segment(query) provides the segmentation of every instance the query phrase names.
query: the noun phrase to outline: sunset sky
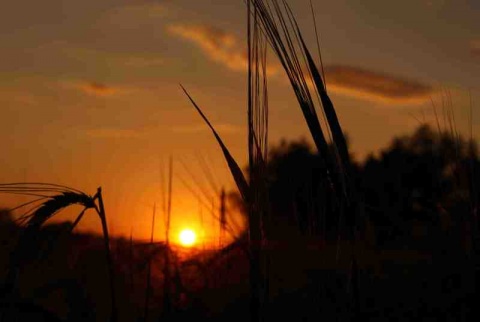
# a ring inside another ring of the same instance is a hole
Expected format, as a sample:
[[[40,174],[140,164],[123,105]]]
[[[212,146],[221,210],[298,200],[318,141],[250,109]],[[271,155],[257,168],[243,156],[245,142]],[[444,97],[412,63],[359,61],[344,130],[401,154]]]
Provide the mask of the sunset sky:
[[[246,8],[243,0],[174,0],[170,1],[84,0],[16,0],[3,5],[0,15],[0,182],[50,182],[68,185],[92,194],[102,185],[111,228],[114,234],[148,237],[153,203],[161,204],[161,175],[169,157],[173,157],[174,171],[173,228],[176,232],[185,227],[199,230],[199,202],[183,182],[196,189],[195,181],[200,183],[207,194],[214,195],[207,182],[206,168],[210,169],[219,186],[234,187],[215,140],[178,86],[182,83],[208,115],[241,165],[246,165]],[[394,135],[410,133],[423,118],[432,123],[433,117],[431,98],[440,108],[443,91],[451,94],[457,125],[463,134],[469,131],[469,90],[473,101],[473,125],[475,138],[480,139],[480,0],[414,0],[394,1],[372,0],[318,0],[314,2],[328,89],[342,124],[349,137],[352,151],[358,159],[386,145]],[[270,54],[270,137],[273,145],[282,139],[309,138],[305,122],[276,59]],[[312,19],[308,0],[297,0],[292,6],[312,50],[316,49]],[[81,229],[97,231],[100,226],[93,215],[82,224]],[[214,235],[213,220],[204,208],[203,212],[209,237]],[[158,220],[156,236],[162,238],[163,220]],[[3,199],[5,206],[13,202]]]

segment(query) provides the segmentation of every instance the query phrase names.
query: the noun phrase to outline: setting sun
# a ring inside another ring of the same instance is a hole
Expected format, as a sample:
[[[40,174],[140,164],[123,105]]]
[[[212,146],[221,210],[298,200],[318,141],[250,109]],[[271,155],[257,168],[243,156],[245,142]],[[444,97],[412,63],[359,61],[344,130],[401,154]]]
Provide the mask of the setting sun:
[[[180,233],[179,237],[180,243],[184,246],[188,247],[193,245],[195,243],[196,239],[196,234],[193,230],[189,229],[183,229]]]

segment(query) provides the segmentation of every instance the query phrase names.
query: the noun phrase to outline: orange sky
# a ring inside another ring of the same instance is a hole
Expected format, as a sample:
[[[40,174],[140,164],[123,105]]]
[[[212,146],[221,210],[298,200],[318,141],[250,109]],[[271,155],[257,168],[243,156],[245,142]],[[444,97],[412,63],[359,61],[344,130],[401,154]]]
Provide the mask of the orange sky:
[[[199,202],[183,182],[195,187],[192,174],[212,199],[214,195],[207,182],[204,163],[208,164],[219,186],[233,187],[222,156],[212,136],[181,91],[179,82],[186,87],[211,119],[240,164],[246,161],[246,117],[245,6],[242,0],[187,1],[67,0],[36,1],[18,0],[5,5],[0,14],[0,40],[3,44],[0,54],[0,182],[37,181],[65,184],[93,194],[98,186],[103,186],[110,225],[114,233],[128,236],[131,230],[139,237],[148,237],[153,203],[161,203],[161,166],[173,155],[174,163],[173,230],[199,224]],[[480,44],[480,4],[474,0],[408,0],[399,2],[339,0],[334,2],[314,1],[328,86],[342,124],[350,139],[352,151],[359,157],[386,145],[392,136],[407,133],[419,124],[414,118],[432,120],[430,97],[440,105],[442,89],[452,95],[457,124],[461,131],[467,132],[469,117],[468,89],[472,94],[476,109],[479,100]],[[270,137],[273,144],[284,138],[308,137],[306,126],[278,63],[270,56]],[[295,1],[294,9],[311,46],[315,46],[308,1]],[[212,217],[203,208],[208,236],[215,237]],[[91,216],[82,225],[81,229],[98,230],[96,219]],[[480,115],[474,110],[473,124],[476,138],[480,135]],[[157,234],[161,238],[163,224],[158,219]]]

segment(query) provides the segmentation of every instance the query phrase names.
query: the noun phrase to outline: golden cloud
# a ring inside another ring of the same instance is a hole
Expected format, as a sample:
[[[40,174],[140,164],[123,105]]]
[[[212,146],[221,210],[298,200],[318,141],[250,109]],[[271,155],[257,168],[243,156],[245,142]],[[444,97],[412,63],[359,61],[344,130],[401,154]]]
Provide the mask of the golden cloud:
[[[86,131],[86,134],[88,137],[100,139],[120,139],[137,138],[142,137],[143,133],[136,130],[128,129],[105,128],[98,128],[96,129],[91,129]]]
[[[470,42],[470,52],[472,55],[472,56],[480,58],[480,39],[475,39]]]
[[[132,52],[126,53],[111,51],[98,50],[90,48],[78,47],[73,47],[66,43],[57,42],[52,50],[61,51],[63,55],[84,61],[101,62],[103,65],[106,60],[110,64],[115,65],[115,67],[121,67],[144,68],[165,65],[165,59],[157,53],[148,54],[141,52]]]
[[[412,104],[424,102],[434,93],[434,89],[430,86],[422,83],[372,71],[356,67],[341,65],[326,67],[326,77],[329,90],[345,95],[386,103],[404,103]],[[170,25],[167,30],[173,35],[178,36],[195,44],[211,59],[234,71],[246,71],[248,67],[248,59],[245,51],[240,51],[237,39],[234,35],[213,27],[202,25]],[[276,62],[267,67],[267,75],[272,76],[280,76],[280,67]]]
[[[184,126],[176,127],[172,128],[172,131],[178,133],[197,133],[206,131],[210,131],[210,129],[204,124],[197,124],[199,125]],[[218,124],[214,125],[215,129],[220,133],[225,134],[235,134],[240,132],[241,128],[235,125],[231,124],[221,123],[223,124]]]
[[[246,50],[242,50],[238,44],[236,36],[220,29],[205,25],[177,25],[169,25],[167,29],[169,33],[189,41],[200,47],[206,56],[215,61],[222,64],[231,70],[236,71],[247,71],[248,67],[248,60]],[[272,75],[278,73],[278,67],[270,66],[267,70],[267,74]]]
[[[80,87],[85,93],[101,96],[108,96],[112,95],[116,93],[116,91],[114,88],[101,83],[93,82],[92,82],[80,85]]]
[[[388,103],[420,103],[430,98],[435,92],[434,88],[428,85],[415,81],[401,78],[356,67],[337,65],[327,67],[325,70],[327,85],[327,89],[336,92],[356,97]]]
[[[0,88],[0,101],[2,102],[6,101],[6,102],[19,104],[25,106],[38,104],[38,97],[35,95],[23,90],[10,88]]]
[[[133,87],[121,86],[113,86],[103,83],[96,81],[84,82],[86,81],[68,81],[64,82],[61,82],[60,85],[65,88],[78,90],[88,95],[100,97],[108,97],[115,96],[119,94],[127,94],[131,92],[137,90]]]

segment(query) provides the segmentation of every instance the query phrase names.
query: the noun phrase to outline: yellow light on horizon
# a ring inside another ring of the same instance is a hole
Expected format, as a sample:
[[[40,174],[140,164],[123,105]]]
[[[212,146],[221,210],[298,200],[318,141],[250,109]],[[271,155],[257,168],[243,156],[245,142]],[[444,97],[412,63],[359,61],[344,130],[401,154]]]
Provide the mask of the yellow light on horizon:
[[[191,229],[184,229],[180,232],[179,236],[179,240],[182,246],[189,247],[196,243],[196,233]]]

